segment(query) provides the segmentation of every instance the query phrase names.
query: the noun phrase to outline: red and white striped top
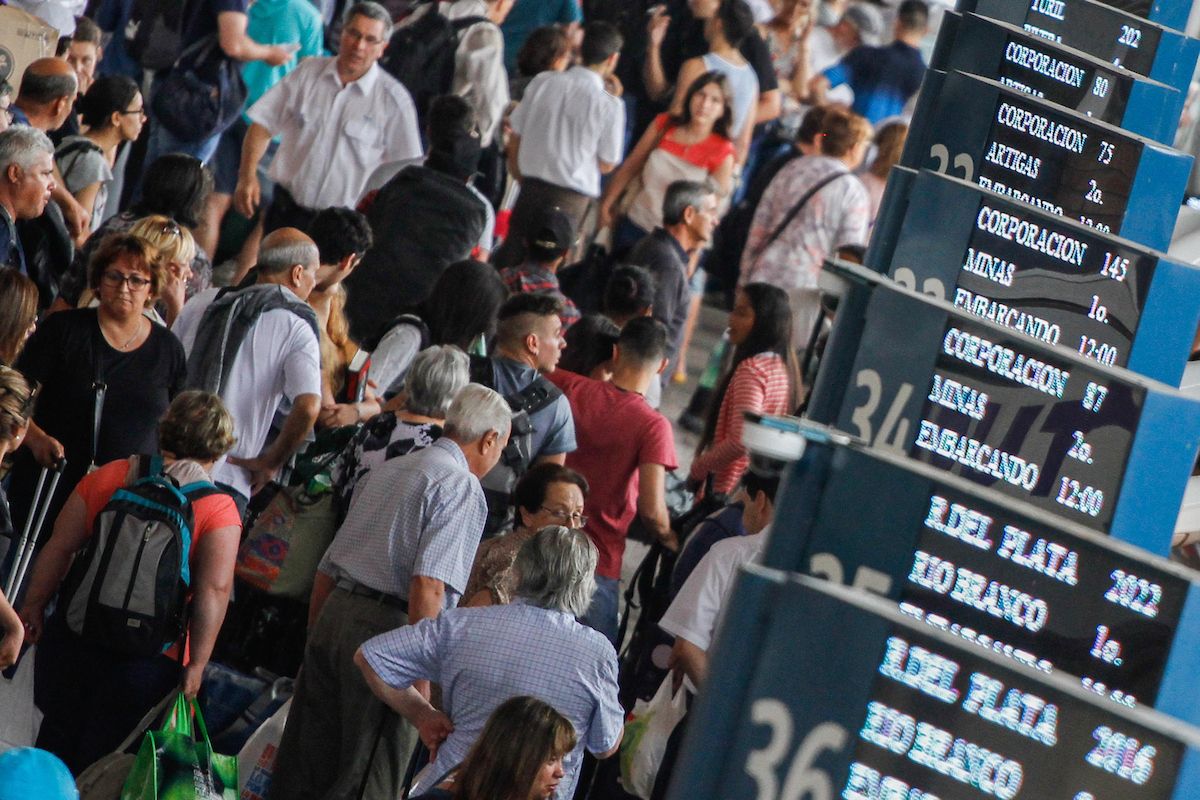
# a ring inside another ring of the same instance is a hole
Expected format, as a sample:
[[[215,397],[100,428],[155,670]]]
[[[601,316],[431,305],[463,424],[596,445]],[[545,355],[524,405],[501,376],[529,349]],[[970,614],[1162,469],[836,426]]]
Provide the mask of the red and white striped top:
[[[784,360],[776,353],[761,353],[743,361],[736,369],[730,382],[720,409],[713,441],[693,462],[690,472],[692,478],[703,479],[710,473],[714,474],[714,492],[727,494],[733,491],[749,464],[749,456],[741,440],[744,423],[743,412],[748,411],[763,414],[792,414],[789,378]]]

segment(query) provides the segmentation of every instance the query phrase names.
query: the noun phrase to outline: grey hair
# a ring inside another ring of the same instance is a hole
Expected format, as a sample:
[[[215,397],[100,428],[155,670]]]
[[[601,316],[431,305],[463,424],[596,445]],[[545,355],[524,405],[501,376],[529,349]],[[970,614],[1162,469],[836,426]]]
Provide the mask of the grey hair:
[[[423,350],[414,358],[407,375],[405,385],[407,396],[405,407],[410,413],[441,419],[445,418],[453,400],[469,382],[469,359],[463,351],[452,345],[434,345]]]
[[[384,6],[371,0],[361,0],[352,4],[347,10],[343,18],[343,25],[348,24],[354,16],[363,16],[373,20],[382,22],[384,26],[384,39],[389,41],[393,30],[392,17]]]
[[[717,193],[717,186],[708,178],[702,181],[680,180],[672,182],[667,188],[664,196],[662,210],[664,225],[676,225],[683,222],[685,210],[689,207],[699,208],[705,197]]]
[[[519,577],[515,594],[542,608],[560,611],[579,617],[587,611],[596,587],[594,575],[598,560],[598,551],[584,532],[556,525],[542,528],[520,548],[513,565]]]
[[[469,383],[455,397],[446,414],[445,431],[446,435],[458,442],[464,444],[476,441],[484,437],[490,431],[502,436],[510,429],[512,410],[502,396],[493,390],[479,384]]]
[[[15,125],[0,133],[0,170],[6,170],[11,165],[16,165],[23,170],[31,169],[37,156],[42,153],[53,155],[54,147],[47,135],[38,129],[23,125]]]
[[[319,252],[317,246],[311,241],[293,241],[260,249],[258,255],[256,265],[261,275],[270,276],[279,274],[298,264],[306,268],[315,268],[319,263]]]

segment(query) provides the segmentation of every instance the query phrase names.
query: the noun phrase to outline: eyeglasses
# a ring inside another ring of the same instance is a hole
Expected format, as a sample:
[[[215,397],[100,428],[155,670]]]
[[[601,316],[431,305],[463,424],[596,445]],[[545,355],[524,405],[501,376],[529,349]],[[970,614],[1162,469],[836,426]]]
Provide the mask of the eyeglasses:
[[[375,36],[364,34],[351,28],[343,29],[342,35],[354,42],[362,41],[371,47],[383,43],[383,39]]]
[[[107,271],[102,274],[102,282],[106,285],[114,288],[118,288],[127,283],[131,290],[135,291],[148,287],[152,282],[150,279],[136,275],[128,275],[117,272]]]
[[[141,108],[133,109],[120,112],[121,115],[132,115],[147,116],[147,112],[146,112],[144,107]]]
[[[574,528],[583,528],[587,525],[588,517],[583,514],[582,511],[569,511],[553,509],[540,505],[540,509],[561,522],[568,523]]]
[[[174,220],[169,220],[163,223],[161,233],[165,235],[169,235],[176,238],[181,237],[182,233],[179,225]]]

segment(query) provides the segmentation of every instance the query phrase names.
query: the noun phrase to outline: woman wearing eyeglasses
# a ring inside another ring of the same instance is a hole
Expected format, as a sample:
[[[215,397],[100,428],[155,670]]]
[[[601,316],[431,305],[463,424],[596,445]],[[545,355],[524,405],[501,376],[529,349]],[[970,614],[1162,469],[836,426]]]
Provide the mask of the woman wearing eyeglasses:
[[[589,487],[587,480],[575,470],[553,463],[535,465],[524,475],[515,488],[513,498],[517,511],[518,526],[506,535],[485,539],[479,546],[461,606],[505,605],[511,601],[519,578],[513,567],[518,552],[523,544],[545,527],[554,526],[582,529],[588,520],[583,514]]]
[[[135,82],[126,77],[114,75],[98,78],[79,101],[82,123],[88,128],[85,134],[66,137],[56,150],[55,160],[67,189],[90,215],[89,233],[97,230],[102,222],[110,184],[114,177],[112,170],[120,143],[138,139],[146,119],[143,98]]]
[[[65,455],[68,462],[46,519],[53,520],[74,487],[91,465],[157,451],[156,423],[185,382],[186,365],[183,347],[168,329],[147,319],[142,312],[159,293],[166,280],[166,261],[144,240],[129,234],[114,234],[101,241],[90,262],[89,282],[99,299],[99,306],[60,312],[47,318],[30,339],[16,367],[44,386],[27,438],[27,447],[18,452],[11,490],[14,521],[23,524],[40,467],[48,466]]]

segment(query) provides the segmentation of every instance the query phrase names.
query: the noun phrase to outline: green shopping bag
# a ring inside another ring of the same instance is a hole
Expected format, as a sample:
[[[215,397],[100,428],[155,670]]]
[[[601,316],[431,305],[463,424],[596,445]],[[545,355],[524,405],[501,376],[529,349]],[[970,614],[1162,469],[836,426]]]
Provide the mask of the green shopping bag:
[[[208,733],[199,708],[194,700],[189,701],[180,692],[161,730],[147,732],[121,794],[121,800],[238,800],[237,756],[226,756],[213,753]]]

